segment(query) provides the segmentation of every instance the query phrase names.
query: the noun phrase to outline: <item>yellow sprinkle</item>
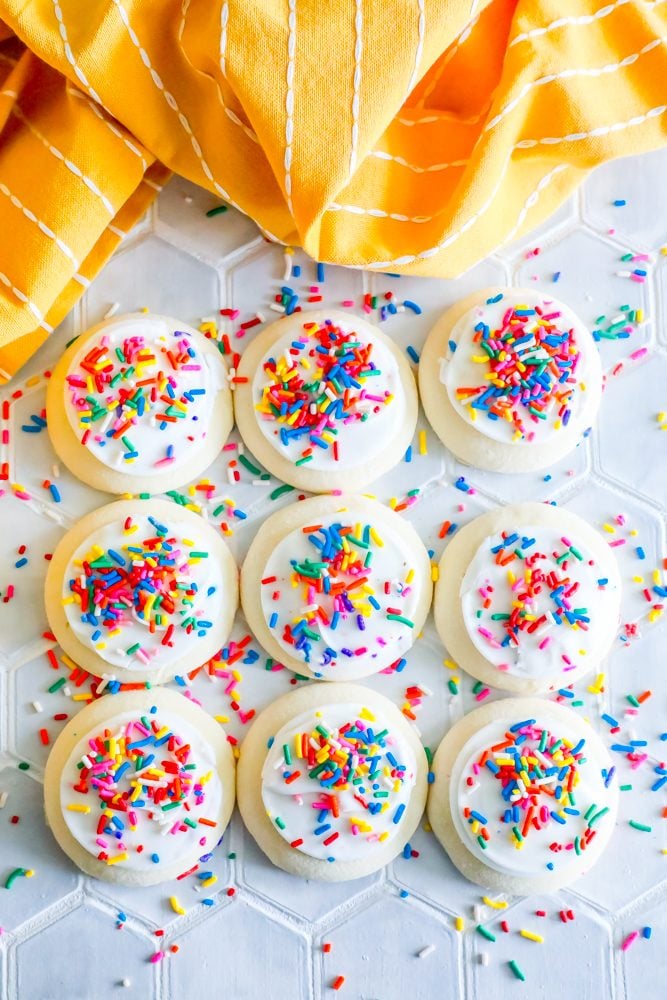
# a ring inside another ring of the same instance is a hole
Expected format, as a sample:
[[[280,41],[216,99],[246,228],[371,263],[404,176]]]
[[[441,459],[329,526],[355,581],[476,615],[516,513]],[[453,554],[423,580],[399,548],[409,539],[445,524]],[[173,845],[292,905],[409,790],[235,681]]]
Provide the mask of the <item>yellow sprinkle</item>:
[[[170,904],[174,912],[180,915],[185,915],[186,911],[181,905],[178,900],[176,896],[171,896],[169,899]]]
[[[454,922],[455,929],[459,932],[463,931],[465,926],[463,916],[456,916]]]
[[[456,670],[458,669],[457,664],[453,661],[449,659],[445,659],[443,662],[446,667],[451,670]]]
[[[615,528],[611,525],[605,522],[602,526],[604,531],[608,533],[613,534],[615,533]]]
[[[427,445],[426,430],[419,430],[419,451],[420,455],[428,455]]]
[[[505,900],[492,900],[485,896],[481,899],[483,899],[484,904],[493,908],[494,909],[502,910],[507,908],[508,904]]]
[[[539,943],[544,943],[544,938],[540,935],[536,934],[530,931],[523,929],[520,930],[520,935],[525,938],[532,941]]]
[[[128,856],[126,852],[107,858],[106,864],[109,865],[115,864],[127,860]]]
[[[360,713],[360,717],[368,721],[375,721],[375,716],[366,707],[362,707]]]
[[[72,700],[77,702],[82,701],[92,701],[93,697],[92,693],[80,693],[72,695]]]
[[[67,808],[69,811],[88,814],[91,810],[91,806],[80,804],[72,803],[68,804]]]
[[[439,566],[436,564],[432,564],[431,569],[431,576],[432,582],[437,582],[439,579]]]
[[[218,715],[214,716],[215,722],[216,721],[221,724],[226,724],[230,721],[228,716],[227,716]]]
[[[218,877],[215,875],[211,875],[210,877],[200,882],[200,888],[206,888],[214,884],[218,881]]]

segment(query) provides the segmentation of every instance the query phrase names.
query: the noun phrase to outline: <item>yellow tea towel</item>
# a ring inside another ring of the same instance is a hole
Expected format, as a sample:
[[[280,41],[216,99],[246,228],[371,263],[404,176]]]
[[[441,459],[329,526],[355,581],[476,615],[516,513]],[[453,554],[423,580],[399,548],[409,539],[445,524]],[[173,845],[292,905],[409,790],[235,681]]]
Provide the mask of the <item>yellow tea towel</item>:
[[[386,271],[452,277],[549,215],[593,166],[609,158],[653,148],[664,142],[667,114],[667,2],[659,0],[295,0],[0,0],[0,369],[5,380],[23,363],[67,312],[173,170],[182,174],[254,218],[268,239],[303,246],[314,259]]]

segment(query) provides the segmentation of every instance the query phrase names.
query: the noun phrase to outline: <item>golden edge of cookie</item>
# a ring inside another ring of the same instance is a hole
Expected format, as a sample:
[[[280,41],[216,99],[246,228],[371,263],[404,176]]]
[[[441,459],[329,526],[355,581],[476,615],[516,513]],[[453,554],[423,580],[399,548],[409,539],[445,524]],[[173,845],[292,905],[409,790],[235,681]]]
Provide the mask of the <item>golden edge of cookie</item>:
[[[383,867],[396,857],[413,834],[423,814],[427,791],[428,763],[424,749],[416,733],[396,706],[384,696],[360,685],[344,683],[334,684],[315,683],[307,685],[282,696],[266,708],[254,721],[242,744],[237,771],[237,800],[244,824],[261,849],[276,866],[292,874],[305,878],[331,882],[351,880],[369,875]],[[267,742],[280,728],[305,711],[322,708],[335,703],[357,703],[383,714],[387,723],[399,731],[414,751],[417,771],[413,789],[398,833],[390,842],[377,846],[372,858],[353,861],[329,862],[311,857],[291,847],[279,834],[267,816],[262,797],[262,770],[267,753]]]
[[[605,850],[615,828],[615,822],[610,822],[598,832],[595,839],[577,863],[561,873],[556,872],[541,877],[505,875],[491,868],[475,857],[460,838],[452,819],[450,807],[450,780],[455,761],[469,739],[479,730],[493,721],[514,717],[519,718],[535,717],[540,722],[555,718],[565,721],[588,741],[594,742],[605,757],[609,757],[609,753],[595,730],[572,710],[541,698],[510,698],[487,704],[464,716],[447,733],[438,747],[432,763],[433,781],[429,788],[427,815],[433,832],[454,865],[467,879],[492,891],[526,896],[538,893],[556,891],[574,882],[592,868]],[[618,787],[614,784],[609,790],[614,821],[618,810]]]
[[[58,360],[48,381],[46,395],[47,429],[56,455],[73,474],[87,485],[103,492],[115,494],[148,492],[155,493],[178,488],[203,473],[217,457],[230,434],[234,423],[232,393],[226,378],[227,368],[224,360],[212,343],[199,331],[177,319],[159,314],[129,313],[115,316],[88,329],[73,341]],[[225,384],[217,392],[204,446],[194,454],[192,460],[178,472],[170,468],[155,475],[134,474],[106,466],[80,442],[69,421],[65,407],[66,381],[72,359],[86,341],[95,337],[102,327],[121,321],[145,319],[147,315],[160,320],[197,338],[196,342],[202,353],[211,354],[225,371]]]
[[[434,594],[434,620],[440,639],[450,655],[464,671],[487,685],[519,695],[540,694],[577,681],[599,666],[613,645],[620,619],[621,585],[620,573],[615,558],[604,541],[591,525],[570,511],[547,504],[527,502],[497,508],[474,519],[456,533],[444,551],[439,564],[439,575]],[[461,606],[460,589],[464,576],[480,544],[488,537],[502,530],[531,524],[537,521],[565,531],[576,532],[592,552],[594,558],[615,585],[616,614],[605,621],[607,633],[596,655],[589,655],[584,662],[568,672],[534,678],[517,676],[501,671],[483,657],[468,635]]]
[[[316,493],[325,493],[338,488],[356,492],[360,491],[397,465],[413,439],[418,417],[418,396],[414,375],[408,362],[396,344],[378,328],[361,317],[336,310],[327,311],[320,310],[299,313],[276,321],[261,332],[245,349],[238,367],[238,376],[247,378],[248,382],[237,384],[234,394],[234,408],[236,423],[244,443],[258,461],[276,478],[298,489]],[[322,323],[326,318],[350,326],[370,327],[374,335],[393,356],[397,364],[400,380],[404,390],[406,411],[403,422],[397,434],[373,460],[337,472],[330,470],[312,470],[304,466],[299,467],[278,452],[264,436],[256,419],[252,384],[258,366],[263,356],[288,329],[288,322],[295,330],[306,322]]]
[[[66,724],[53,745],[47,761],[44,777],[44,805],[47,824],[64,853],[85,873],[101,880],[132,886],[154,885],[174,878],[193,865],[205,851],[197,842],[178,863],[155,866],[155,871],[135,872],[98,860],[79,843],[66,825],[60,801],[60,784],[62,771],[75,745],[83,736],[122,713],[135,710],[142,715],[153,705],[180,715],[205,738],[215,751],[217,770],[223,788],[222,801],[215,828],[211,828],[211,847],[207,850],[213,850],[227,828],[235,803],[235,764],[233,751],[223,728],[201,708],[183,695],[173,691],[158,688],[149,692],[126,692],[115,695],[106,695],[85,707]]]
[[[235,561],[228,547],[212,526],[197,514],[169,501],[158,499],[141,500],[117,500],[87,514],[62,537],[55,548],[47,570],[44,592],[46,616],[51,629],[64,652],[89,673],[99,677],[107,676],[124,683],[144,683],[161,684],[170,680],[179,673],[191,671],[205,663],[221,649],[231,632],[238,603],[238,573]],[[74,551],[100,527],[138,513],[154,514],[167,520],[175,514],[186,521],[195,518],[199,530],[203,525],[223,573],[223,585],[228,596],[219,620],[206,636],[192,641],[192,649],[199,650],[195,661],[191,651],[157,669],[130,669],[107,662],[92,649],[77,638],[70,626],[62,601],[65,572]]]
[[[298,674],[329,683],[352,681],[375,674],[377,670],[338,674],[335,668],[327,675],[317,677],[306,663],[288,653],[277,640],[274,633],[267,625],[261,603],[261,580],[267,560],[276,544],[293,531],[316,520],[320,517],[353,508],[367,513],[368,517],[382,520],[410,544],[416,565],[414,570],[420,574],[423,589],[413,616],[414,626],[412,643],[402,648],[402,653],[406,653],[417,640],[426,620],[431,605],[433,588],[430,562],[427,551],[414,528],[379,501],[364,496],[346,493],[339,496],[321,496],[297,502],[271,515],[260,527],[253,539],[241,568],[240,581],[241,605],[250,629],[260,643],[273,658]]]
[[[483,470],[510,473],[535,472],[553,465],[571,452],[579,443],[585,430],[594,424],[601,400],[603,374],[598,352],[592,337],[585,324],[577,317],[587,336],[584,348],[587,360],[596,370],[595,381],[587,386],[587,396],[581,412],[546,445],[537,442],[518,445],[496,441],[485,437],[466,422],[450,401],[446,388],[440,380],[440,361],[446,354],[452,329],[467,311],[500,293],[516,295],[528,289],[505,287],[480,289],[456,303],[441,316],[429,332],[421,353],[418,374],[420,397],[427,418],[441,442],[463,463]]]

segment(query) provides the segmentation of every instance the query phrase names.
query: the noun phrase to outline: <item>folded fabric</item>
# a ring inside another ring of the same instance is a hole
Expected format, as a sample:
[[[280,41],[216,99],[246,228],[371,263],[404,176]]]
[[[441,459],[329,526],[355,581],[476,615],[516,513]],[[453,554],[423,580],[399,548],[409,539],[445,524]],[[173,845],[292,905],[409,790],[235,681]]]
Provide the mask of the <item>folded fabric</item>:
[[[268,239],[301,246],[318,260],[395,272],[452,277],[548,216],[598,162],[662,145],[666,134],[667,0],[490,0],[224,0],[0,0],[0,378],[9,378],[61,320],[173,170],[205,187],[255,219]]]

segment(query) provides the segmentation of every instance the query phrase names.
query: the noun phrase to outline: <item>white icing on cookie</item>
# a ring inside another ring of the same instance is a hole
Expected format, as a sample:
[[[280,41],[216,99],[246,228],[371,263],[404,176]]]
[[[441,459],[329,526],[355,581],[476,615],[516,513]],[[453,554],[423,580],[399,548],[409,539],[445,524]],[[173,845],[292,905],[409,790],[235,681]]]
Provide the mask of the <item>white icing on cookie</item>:
[[[401,823],[417,777],[417,763],[412,749],[401,733],[387,725],[378,709],[369,710],[360,704],[338,703],[303,712],[288,722],[275,734],[262,768],[262,799],[268,816],[279,835],[296,850],[316,859],[345,862],[371,858],[380,845],[392,840],[401,832]],[[317,730],[318,725],[324,729],[326,736]],[[335,752],[334,764],[327,763]],[[311,775],[319,767],[319,774]]]
[[[147,314],[120,317],[103,324],[92,337],[83,337],[79,350],[75,350],[65,380],[65,409],[66,417],[77,439],[105,467],[135,476],[158,476],[170,471],[177,475],[193,462],[193,454],[203,448],[212,416],[217,393],[227,384],[224,363],[202,335],[188,327],[168,324],[164,318]]]
[[[105,524],[98,524],[92,532],[71,554],[62,581],[62,601],[68,623],[77,639],[110,666],[140,671],[149,668],[167,670],[171,664],[190,654],[192,667],[199,666],[198,648],[211,630],[216,630],[231,601],[235,605],[236,597],[227,592],[226,568],[216,557],[218,552],[210,551],[212,530],[203,520],[181,512],[178,505],[121,504],[117,517]]]
[[[301,661],[316,676],[338,679],[348,676],[348,668],[360,675],[380,671],[400,659],[416,639],[414,618],[423,590],[423,568],[406,537],[392,529],[385,516],[380,524],[375,523],[366,508],[355,510],[353,501],[348,509],[318,517],[307,526],[314,529],[306,533],[301,527],[288,533],[272,551],[262,572],[261,602],[264,618],[276,640],[289,656]]]
[[[257,366],[252,383],[252,392],[258,426],[264,438],[281,456],[310,470],[341,473],[347,468],[356,468],[374,459],[388,448],[406,421],[406,399],[397,362],[392,352],[367,323],[336,314],[336,321],[314,321],[306,314],[302,314],[297,333],[293,327],[275,341]]]
[[[123,711],[88,732],[76,742],[63,768],[60,779],[60,804],[65,824],[77,844],[94,858],[135,873],[155,873],[155,869],[188,861],[197,852],[206,853],[215,847],[222,832],[219,823],[225,793],[216,765],[216,752],[192,722],[161,706],[153,714],[148,697],[146,711]]]
[[[575,715],[571,720],[546,712],[544,724],[538,719],[499,718],[482,727],[470,737],[458,754],[452,768],[450,786],[450,809],[455,829],[462,843],[479,862],[506,876],[562,879],[567,867],[578,866],[598,831],[614,823],[617,795],[610,758],[593,732],[590,739],[581,735],[582,723]]]
[[[483,539],[463,576],[460,589],[463,620],[470,640],[486,660],[505,673],[521,677],[556,677],[560,674],[566,684],[569,671],[586,664],[587,656],[597,662],[599,651],[608,642],[609,616],[616,617],[618,601],[616,577],[609,579],[583,540],[570,530],[559,530],[556,525],[519,523],[515,530],[506,530]]]
[[[597,388],[600,379],[599,364],[595,346],[588,331],[570,308],[535,290],[506,290],[496,301],[482,301],[459,317],[449,333],[449,344],[440,363],[440,380],[456,413],[477,433],[495,441],[518,446],[528,443],[547,445],[570,423],[577,425],[588,405],[589,388]],[[492,378],[490,354],[497,356],[497,367]],[[489,416],[491,404],[504,412],[496,417]],[[536,332],[543,329],[547,327],[542,344],[537,342]],[[511,329],[517,332],[513,338],[503,340]]]

